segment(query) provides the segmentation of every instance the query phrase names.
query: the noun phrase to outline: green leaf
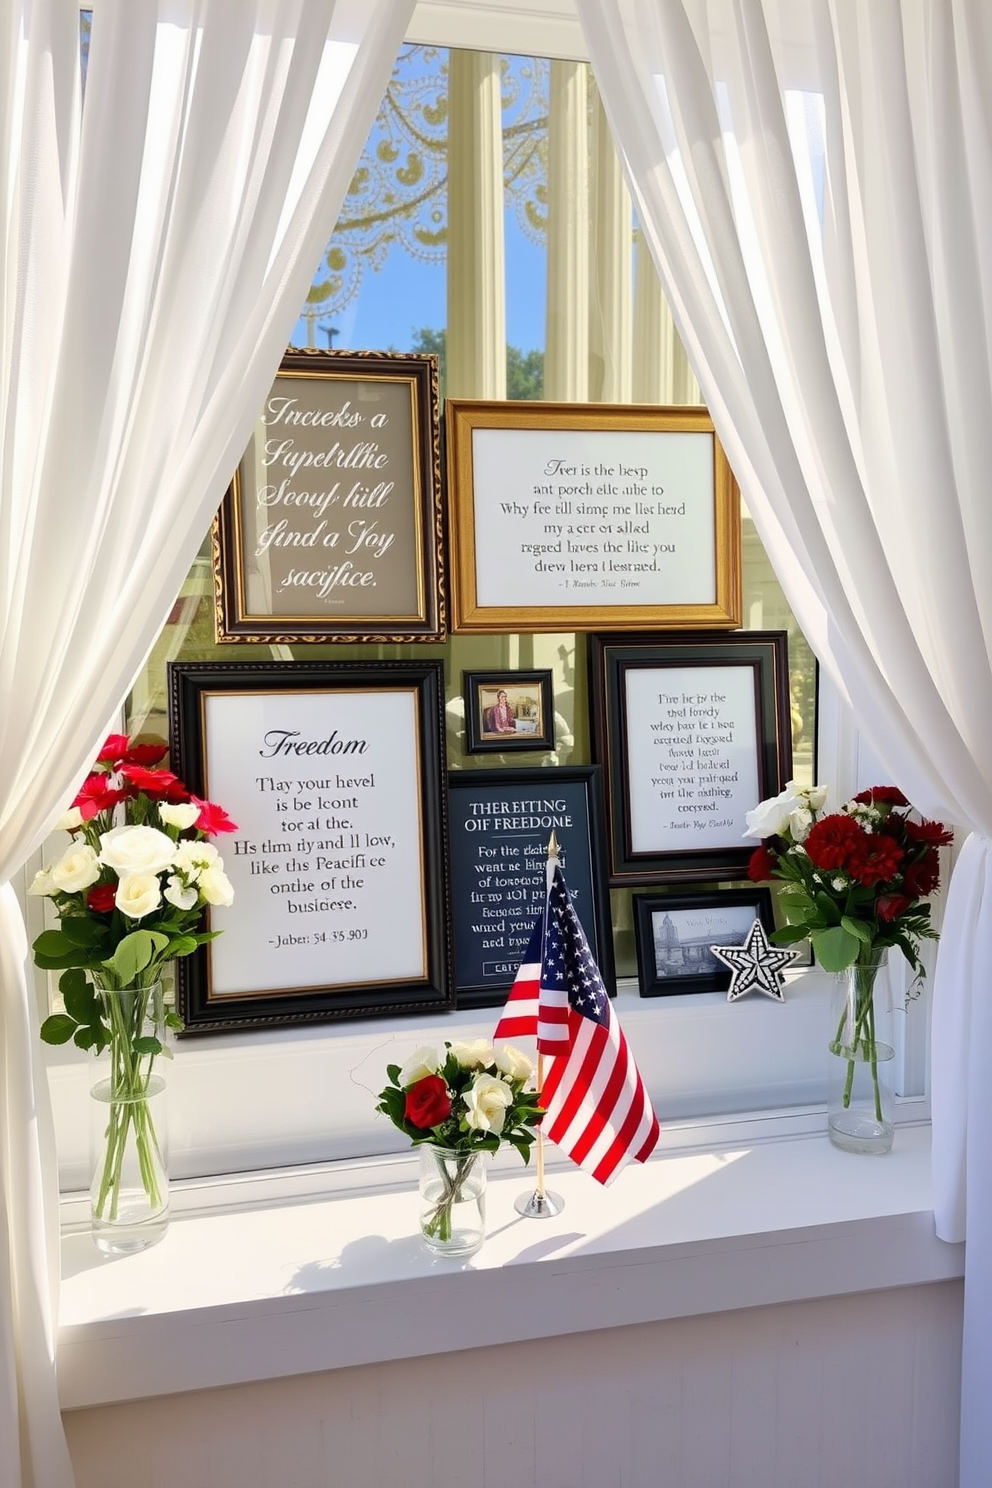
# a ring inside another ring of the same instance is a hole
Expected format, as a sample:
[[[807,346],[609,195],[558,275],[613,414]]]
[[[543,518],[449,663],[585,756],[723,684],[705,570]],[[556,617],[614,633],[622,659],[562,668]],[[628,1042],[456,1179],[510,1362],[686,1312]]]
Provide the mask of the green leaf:
[[[183,935],[171,939],[168,944],[168,955],[169,959],[191,955],[197,948],[197,940],[195,936],[189,935]]]
[[[860,942],[839,924],[823,930],[814,931],[810,937],[817,960],[822,968],[829,972],[839,972],[852,965],[857,958]]]
[[[91,949],[97,946],[105,937],[106,927],[87,917],[81,916],[66,916],[61,922],[63,936],[75,947]]]
[[[798,924],[805,923],[813,908],[812,904],[805,894],[795,894],[783,893],[779,898],[778,902],[789,924]]]
[[[63,972],[59,980],[60,991],[66,996],[73,992],[76,987],[87,985],[87,980],[81,968],[71,968]]]
[[[66,1010],[79,1024],[92,1024],[99,1021],[100,1014],[94,990],[89,982],[83,978],[81,983],[73,982],[68,989],[63,989]]]
[[[140,929],[124,937],[119,943],[112,957],[105,962],[123,988],[133,985],[140,973],[148,967],[156,953],[162,953],[168,946],[169,938],[158,932]]]
[[[807,939],[809,932],[805,925],[789,925],[773,931],[769,938],[773,944],[782,945],[792,945]]]
[[[72,1037],[77,1027],[76,1021],[71,1017],[64,1014],[56,1014],[45,1019],[40,1028],[40,1035],[43,1041],[52,1045],[66,1044]]]
[[[872,928],[860,921],[846,915],[841,918],[841,926],[862,943],[870,945],[873,939]]]
[[[135,1037],[132,1046],[134,1051],[140,1055],[156,1055],[162,1052],[163,1047],[159,1039],[151,1035]]]
[[[72,953],[73,949],[72,943],[68,939],[60,930],[52,929],[43,932],[38,936],[33,944],[33,950],[36,956],[40,955],[49,958],[61,957]]]
[[[841,911],[839,907],[829,895],[822,891],[818,891],[815,896],[816,909],[829,926],[838,926],[841,918]]]
[[[401,1066],[394,1064],[389,1064],[386,1069],[387,1077],[394,1085],[398,1085]]]

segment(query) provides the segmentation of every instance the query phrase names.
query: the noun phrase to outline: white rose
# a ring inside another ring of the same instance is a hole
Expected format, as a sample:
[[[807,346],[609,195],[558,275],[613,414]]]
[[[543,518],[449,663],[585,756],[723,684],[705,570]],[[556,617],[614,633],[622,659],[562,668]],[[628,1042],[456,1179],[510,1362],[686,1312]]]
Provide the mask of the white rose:
[[[200,816],[201,807],[192,803],[178,803],[174,804],[163,802],[158,805],[159,816],[164,823],[185,830],[193,826]]]
[[[783,834],[788,827],[791,813],[806,809],[806,803],[802,792],[794,781],[790,781],[779,795],[763,802],[746,814],[747,828],[743,836],[763,839],[771,836]]]
[[[524,1082],[530,1078],[533,1073],[533,1066],[529,1058],[515,1047],[510,1045],[504,1045],[495,1055],[496,1067],[511,1079]]]
[[[69,893],[77,892],[88,887],[96,882],[100,875],[100,865],[97,855],[89,845],[84,843],[77,843],[69,848],[61,859],[51,870],[51,880],[56,889]]]
[[[813,815],[810,810],[800,809],[792,812],[789,817],[788,822],[789,830],[795,843],[803,843],[813,824]]]
[[[164,891],[164,898],[176,907],[182,910],[190,910],[197,905],[199,898],[198,890],[192,887],[188,888],[184,887],[180,879],[173,875],[169,878]]]
[[[53,881],[51,871],[43,868],[37,872],[28,889],[29,895],[50,896],[56,891],[56,886]]]
[[[118,886],[115,898],[116,907],[126,916],[133,919],[139,919],[150,913],[161,905],[161,892],[158,878],[153,872],[138,872],[122,878]]]
[[[74,831],[82,825],[82,815],[79,806],[72,806],[55,822],[53,830]]]
[[[406,1089],[427,1076],[437,1074],[442,1062],[435,1047],[429,1046],[420,1046],[410,1057],[400,1071],[398,1082],[401,1088]]]
[[[825,804],[827,793],[827,788],[822,786],[808,788],[804,793],[807,801],[811,810],[815,812],[819,812]]]
[[[211,843],[204,841],[182,841],[174,846],[174,865],[185,878],[195,880],[204,869],[219,865],[221,861],[219,852]]]
[[[177,847],[169,836],[155,828],[143,825],[127,825],[111,829],[100,837],[100,860],[123,877],[134,874],[154,874],[172,866]]]
[[[493,1048],[490,1042],[484,1039],[478,1039],[473,1041],[461,1042],[453,1042],[450,1047],[452,1054],[462,1068],[470,1069],[475,1067],[488,1065],[493,1062],[494,1054]]]
[[[480,1074],[465,1097],[466,1105],[466,1124],[470,1129],[496,1133],[502,1130],[506,1110],[513,1102],[513,1093],[509,1086],[497,1077],[486,1074]]]
[[[234,889],[222,867],[219,863],[205,868],[201,871],[198,881],[199,892],[208,904],[227,907],[233,903]]]

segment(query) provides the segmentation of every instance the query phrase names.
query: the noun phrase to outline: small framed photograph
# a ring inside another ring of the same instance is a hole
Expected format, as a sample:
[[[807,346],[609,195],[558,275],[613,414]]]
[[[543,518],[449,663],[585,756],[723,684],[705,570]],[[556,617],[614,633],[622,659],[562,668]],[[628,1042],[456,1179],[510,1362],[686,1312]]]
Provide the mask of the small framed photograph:
[[[489,1007],[502,1005],[513,982],[547,893],[547,848],[553,831],[559,844],[561,865],[576,911],[609,994],[616,992],[609,893],[604,873],[601,772],[598,766],[464,769],[449,773],[449,802],[454,968],[458,1007]]]
[[[412,353],[345,352],[291,349],[285,356],[213,526],[216,641],[267,644],[428,641],[443,639],[446,632],[437,357]]]
[[[787,632],[739,631],[722,636],[691,632],[664,638],[636,635],[590,636],[589,658],[595,756],[604,766],[612,885],[744,879],[753,844],[745,840],[746,814],[759,802],[777,794],[792,774]]]
[[[554,724],[552,674],[549,670],[486,673],[463,672],[467,753],[552,750],[554,746]]]
[[[710,952],[710,945],[742,945],[756,918],[770,935],[773,925],[771,894],[767,888],[756,889],[633,895],[639,990],[642,997],[704,992],[727,992],[732,972]]]
[[[443,724],[443,663],[415,662],[170,663],[170,755],[193,793],[223,803],[237,827],[222,843],[225,868],[235,890],[232,905],[210,911],[208,928],[223,933],[178,963],[178,1006],[187,1034],[370,1016],[444,1011],[455,1004],[450,959]]]
[[[738,489],[708,413],[704,408],[449,400],[445,402],[453,631],[486,633],[689,628],[734,629],[742,617],[740,513]]]

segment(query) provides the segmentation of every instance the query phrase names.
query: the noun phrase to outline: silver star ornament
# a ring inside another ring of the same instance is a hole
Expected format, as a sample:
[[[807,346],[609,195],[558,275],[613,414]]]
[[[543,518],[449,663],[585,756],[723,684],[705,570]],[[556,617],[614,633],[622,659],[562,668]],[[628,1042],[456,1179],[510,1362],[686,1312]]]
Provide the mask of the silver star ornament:
[[[732,973],[728,992],[728,1002],[734,1002],[752,991],[760,992],[778,1002],[784,1002],[783,971],[796,957],[796,950],[770,946],[763,924],[756,918],[742,944],[730,946],[709,946],[711,953],[730,968]]]

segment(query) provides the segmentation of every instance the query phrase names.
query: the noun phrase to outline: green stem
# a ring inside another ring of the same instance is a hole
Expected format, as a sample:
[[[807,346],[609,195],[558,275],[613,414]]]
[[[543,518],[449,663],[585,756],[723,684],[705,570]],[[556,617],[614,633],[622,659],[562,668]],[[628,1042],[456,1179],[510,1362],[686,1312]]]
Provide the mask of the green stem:
[[[110,1060],[108,1122],[105,1132],[106,1142],[94,1204],[95,1215],[111,1224],[119,1218],[122,1182],[131,1131],[141,1180],[153,1213],[164,1207],[160,1173],[164,1165],[149,1101],[155,1055],[136,1052],[134,1042],[143,1035],[153,999],[160,994],[157,987],[118,990],[99,989],[110,1034]]]
[[[874,988],[876,977],[881,961],[874,959],[868,962],[856,962],[851,969],[854,974],[853,1016],[850,997],[845,1001],[834,1042],[831,1046],[832,1052],[847,1058],[847,1070],[842,1099],[845,1110],[850,1107],[857,1058],[860,1048],[863,1062],[869,1065],[872,1077],[874,1109],[877,1121],[883,1121],[875,1029]]]
[[[422,1221],[422,1233],[443,1243],[451,1242],[452,1234],[452,1207],[463,1198],[464,1185],[474,1169],[476,1159],[481,1154],[470,1151],[463,1154],[454,1154],[454,1174],[449,1173],[447,1160],[439,1154],[434,1159],[435,1166],[442,1183],[442,1193],[437,1202]]]

